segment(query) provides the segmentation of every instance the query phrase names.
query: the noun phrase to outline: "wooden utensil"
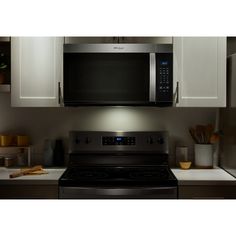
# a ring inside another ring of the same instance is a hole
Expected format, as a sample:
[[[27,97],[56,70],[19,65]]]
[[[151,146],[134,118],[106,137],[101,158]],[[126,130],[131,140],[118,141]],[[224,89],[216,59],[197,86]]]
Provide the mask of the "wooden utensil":
[[[213,125],[209,124],[208,124],[206,128],[207,138],[208,143],[212,142],[210,141],[211,137],[212,136],[214,132],[214,128]]]
[[[196,128],[196,133],[198,137],[199,141],[199,143],[203,143],[202,144],[206,143],[205,136],[205,127],[202,125],[197,125]]]
[[[194,128],[190,127],[189,130],[189,132],[191,136],[195,142],[195,143],[199,143],[199,141]]]
[[[10,178],[14,178],[19,177],[24,175],[29,174],[35,171],[38,171],[43,169],[41,165],[36,165],[38,166],[35,166],[31,168],[23,170],[18,171],[9,175]]]

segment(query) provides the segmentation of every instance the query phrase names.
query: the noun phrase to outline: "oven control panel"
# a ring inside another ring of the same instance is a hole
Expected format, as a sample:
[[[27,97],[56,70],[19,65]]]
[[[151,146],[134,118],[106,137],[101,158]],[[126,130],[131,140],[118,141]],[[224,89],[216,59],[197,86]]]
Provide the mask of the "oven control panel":
[[[136,140],[135,137],[123,136],[104,136],[106,137],[102,137],[102,144],[105,145],[134,145],[136,144]]]
[[[131,131],[127,132],[121,131],[114,132],[108,131],[70,131],[69,136],[69,153],[88,152],[94,152],[98,153],[103,152],[140,152],[149,152],[168,153],[168,131],[146,131],[148,132],[140,131]]]

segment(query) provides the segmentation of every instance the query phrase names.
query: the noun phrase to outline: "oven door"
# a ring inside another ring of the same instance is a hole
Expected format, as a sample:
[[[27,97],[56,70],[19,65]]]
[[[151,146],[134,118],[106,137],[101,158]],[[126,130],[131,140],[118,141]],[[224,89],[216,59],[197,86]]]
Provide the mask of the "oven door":
[[[117,188],[109,187],[80,187],[76,186],[76,187],[61,186],[59,189],[59,198],[64,199],[177,199],[177,186],[155,187],[148,187],[144,186],[136,187],[115,187]]]

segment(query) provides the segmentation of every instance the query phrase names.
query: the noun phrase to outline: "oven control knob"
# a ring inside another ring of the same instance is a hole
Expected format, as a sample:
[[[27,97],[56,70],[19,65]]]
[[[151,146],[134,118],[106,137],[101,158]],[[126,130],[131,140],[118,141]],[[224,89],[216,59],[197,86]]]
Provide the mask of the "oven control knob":
[[[91,143],[91,140],[88,136],[85,141],[86,145],[87,144]]]
[[[152,137],[150,137],[152,136],[148,137],[147,142],[149,144],[153,144],[154,142]]]
[[[158,138],[157,141],[158,144],[164,144],[164,139],[162,138]]]

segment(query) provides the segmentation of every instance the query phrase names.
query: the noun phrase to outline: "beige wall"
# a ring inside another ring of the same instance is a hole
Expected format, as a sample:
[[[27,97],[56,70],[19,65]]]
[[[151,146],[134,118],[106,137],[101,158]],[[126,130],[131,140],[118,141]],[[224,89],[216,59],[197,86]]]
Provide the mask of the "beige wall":
[[[35,159],[40,161],[44,139],[49,138],[63,138],[67,148],[68,138],[68,131],[73,130],[97,130],[111,131],[115,130],[134,131],[141,131],[168,130],[170,134],[170,153],[173,154],[175,149],[175,145],[186,145],[190,147],[189,152],[192,153],[192,149],[193,143],[188,132],[188,127],[194,125],[199,124],[214,123],[215,119],[216,109],[210,108],[167,108],[121,107],[92,107],[70,108],[10,108],[10,94],[2,94],[0,96],[0,133],[25,133],[30,135],[34,148],[33,150]],[[173,157],[171,157],[171,162],[173,162]]]

